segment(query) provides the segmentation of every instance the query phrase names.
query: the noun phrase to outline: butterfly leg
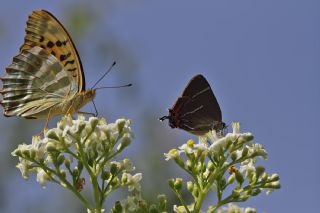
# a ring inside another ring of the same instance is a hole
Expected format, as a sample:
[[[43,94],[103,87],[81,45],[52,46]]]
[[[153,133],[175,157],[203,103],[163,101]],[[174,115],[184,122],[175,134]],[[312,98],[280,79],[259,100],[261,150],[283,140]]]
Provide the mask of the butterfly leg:
[[[79,111],[78,114],[81,114],[88,115],[96,117],[96,114],[94,113],[87,112],[83,112]]]
[[[52,108],[50,108],[48,114],[47,119],[46,117],[46,122],[44,127],[43,132],[46,132],[48,129],[48,124],[50,119],[51,113]]]

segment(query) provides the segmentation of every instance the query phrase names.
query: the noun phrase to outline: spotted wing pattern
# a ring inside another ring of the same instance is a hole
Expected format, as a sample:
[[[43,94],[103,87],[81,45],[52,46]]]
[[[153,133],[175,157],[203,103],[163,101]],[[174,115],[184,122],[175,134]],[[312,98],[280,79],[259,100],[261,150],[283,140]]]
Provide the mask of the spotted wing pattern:
[[[29,17],[27,23],[25,40],[23,44],[20,49],[21,53],[25,49],[29,49],[35,46],[38,46],[46,50],[60,61],[65,70],[71,77],[75,78],[78,83],[78,91],[85,91],[85,81],[81,62],[78,53],[72,40],[68,33],[63,26],[50,12],[42,10],[37,10],[32,13]]]

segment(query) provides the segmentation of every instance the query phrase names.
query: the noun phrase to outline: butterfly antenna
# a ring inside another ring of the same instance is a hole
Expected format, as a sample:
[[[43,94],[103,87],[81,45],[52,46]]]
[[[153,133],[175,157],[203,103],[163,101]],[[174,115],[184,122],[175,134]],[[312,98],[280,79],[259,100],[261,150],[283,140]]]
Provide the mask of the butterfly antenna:
[[[93,90],[97,84],[109,73],[116,64],[116,61],[113,62],[113,63],[108,69],[98,80],[94,85],[92,88]]]
[[[93,117],[97,117],[98,116],[98,112],[94,101],[93,99],[92,101],[95,111],[95,116]]]
[[[96,90],[110,88],[119,88],[128,87],[132,86],[131,82],[130,84],[128,84],[117,86],[110,86],[100,87],[96,88]]]

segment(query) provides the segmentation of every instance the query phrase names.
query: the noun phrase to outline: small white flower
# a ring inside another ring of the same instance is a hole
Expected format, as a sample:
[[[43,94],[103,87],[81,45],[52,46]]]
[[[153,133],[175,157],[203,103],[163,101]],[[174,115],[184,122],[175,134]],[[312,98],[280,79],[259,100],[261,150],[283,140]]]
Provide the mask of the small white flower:
[[[46,152],[46,145],[48,140],[41,140],[39,136],[36,136],[32,138],[32,140],[31,149],[35,151],[36,155],[36,157],[35,155],[36,160],[40,160],[44,159]]]
[[[188,143],[187,141],[187,143],[182,145],[182,146],[179,147],[179,150],[181,150],[181,152],[184,152],[189,154],[194,153],[195,149],[194,148],[194,144]]]
[[[184,206],[180,206],[174,205],[173,210],[175,211],[173,212],[180,213],[188,213],[188,212]],[[190,213],[191,212],[192,212],[194,208],[194,206],[192,205],[188,205],[187,207]]]
[[[137,201],[137,197],[135,196],[131,196],[130,194],[127,198],[121,201],[121,206],[122,206],[126,209],[127,209],[131,212],[137,211],[140,208]]]
[[[268,158],[267,157],[267,153],[263,146],[264,145],[258,144],[253,144],[249,146],[247,146],[248,149],[250,154],[256,154],[260,156],[264,159]]]
[[[135,168],[132,163],[129,159],[126,158],[122,160],[121,165],[122,163],[122,168],[126,171],[128,172],[136,170],[135,169]]]
[[[142,173],[138,173],[132,176],[131,174],[127,173],[123,173],[123,176],[126,176],[127,182],[126,180],[126,184],[128,187],[128,191],[132,191],[135,190],[140,191],[141,189],[140,183],[139,182],[141,181],[142,177]]]
[[[47,181],[50,179],[48,175],[42,168],[38,168],[37,171],[37,177],[36,179],[38,183],[39,181],[39,185],[40,184],[42,188],[46,188]]]
[[[207,139],[211,142],[213,143],[221,138],[221,136],[219,136],[215,130],[213,130],[209,131],[206,135]]]
[[[256,159],[250,158],[248,159],[247,160],[242,162],[239,170],[240,170],[241,173],[247,171],[254,172],[256,171],[255,164],[256,163],[255,160]]]
[[[240,134],[240,122],[233,122],[232,124],[233,134]]]
[[[87,212],[90,213],[96,213],[95,209],[93,212],[89,209],[87,209]],[[106,212],[105,211],[105,209],[101,209],[100,211],[99,209],[99,213],[101,212],[102,213]]]
[[[223,207],[218,210],[218,213],[230,213],[228,212],[237,213],[243,213],[244,209],[234,204],[230,203],[227,207]]]
[[[165,158],[166,157],[165,159],[166,161],[180,157],[180,151],[179,151],[175,149],[171,149],[168,153],[164,153]]]
[[[226,137],[222,137],[224,138],[221,138],[213,143],[213,144],[210,145],[209,150],[211,153],[216,154],[220,152],[220,150],[224,150],[222,149],[224,148],[228,145],[229,139],[228,141]]]
[[[208,151],[209,149],[209,143],[197,143],[199,144],[195,144],[194,146],[196,150],[203,151]]]
[[[31,165],[31,162],[21,158],[19,158],[20,162],[18,163],[16,167],[20,170],[21,173],[23,178],[26,179],[28,179],[29,175],[29,169]]]

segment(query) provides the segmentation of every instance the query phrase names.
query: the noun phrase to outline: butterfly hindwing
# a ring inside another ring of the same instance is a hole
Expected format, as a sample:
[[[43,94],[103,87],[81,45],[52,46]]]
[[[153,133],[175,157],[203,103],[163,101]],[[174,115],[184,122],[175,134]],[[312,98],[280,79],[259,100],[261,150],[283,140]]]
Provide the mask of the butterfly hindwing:
[[[32,13],[29,17],[27,23],[25,41],[20,50],[21,52],[26,49],[29,49],[35,46],[38,46],[48,51],[47,52],[56,57],[70,77],[76,79],[78,86],[78,91],[82,91],[85,90],[85,81],[81,62],[78,53],[72,40],[68,33],[63,26],[50,12],[42,10],[37,10]]]
[[[69,95],[71,96],[77,93],[77,82],[64,71],[64,68],[58,60],[44,49],[36,46],[30,49],[25,49],[18,55],[14,57],[12,64],[6,68],[7,74],[2,78],[3,84],[3,88],[1,92],[3,96],[3,99],[1,103],[4,108],[6,116],[16,115],[28,118],[33,118],[42,117],[48,114],[48,110],[55,105],[61,103],[65,97]]]

